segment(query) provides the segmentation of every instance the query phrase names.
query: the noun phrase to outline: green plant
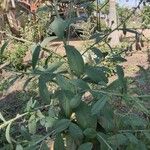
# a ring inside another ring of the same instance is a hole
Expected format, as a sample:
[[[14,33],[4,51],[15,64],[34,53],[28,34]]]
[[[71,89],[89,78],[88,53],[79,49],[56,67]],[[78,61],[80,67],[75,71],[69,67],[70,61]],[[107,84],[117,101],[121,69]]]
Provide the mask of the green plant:
[[[85,52],[81,54],[75,47],[69,45],[64,31],[69,28],[70,21],[61,19],[58,14],[50,26],[50,27],[59,39],[63,41],[66,54],[65,58],[60,56],[58,62],[48,63],[50,62],[46,60],[43,66],[42,65],[38,65],[40,52],[45,49],[41,46],[41,43],[34,45],[32,56],[32,68],[23,73],[30,77],[26,83],[30,82],[33,78],[38,80],[38,84],[39,94],[41,98],[41,102],[34,99],[29,100],[23,114],[18,115],[12,119],[7,119],[4,115],[0,114],[1,123],[0,128],[1,134],[1,147],[9,149],[49,149],[49,147],[54,147],[54,150],[85,150],[96,150],[100,149],[105,150],[109,149],[113,150],[118,149],[149,149],[149,124],[148,119],[138,114],[138,112],[143,112],[147,117],[150,113],[147,107],[143,105],[142,98],[146,97],[150,97],[149,95],[134,95],[129,93],[128,81],[121,66],[117,65],[116,68],[118,79],[109,84],[107,75],[110,69],[101,63],[101,59],[105,58],[105,54],[99,49],[94,46],[103,40],[104,36],[99,33],[95,35],[91,38],[96,42],[87,48]],[[86,51],[91,51],[95,53],[97,59],[96,63],[91,64],[84,62],[83,57]],[[114,61],[122,60],[123,58],[117,53],[111,53],[111,56],[107,59]],[[121,103],[120,106],[125,105],[125,110],[121,110],[115,107],[115,104],[118,99]],[[54,85],[53,91],[48,85]],[[54,141],[54,145],[50,145],[51,141]],[[90,98],[86,97],[89,92]],[[54,52],[50,58],[55,55]],[[5,136],[7,141],[3,140]]]
[[[142,15],[141,13],[142,17],[142,25],[143,27],[150,28],[150,6],[144,6],[143,10],[142,11]]]
[[[22,43],[18,42],[16,43],[14,43],[14,45],[13,50],[7,51],[5,56],[6,56],[7,61],[10,62],[10,63],[12,67],[13,68],[17,70],[23,70],[24,68],[23,62],[23,58],[24,58],[26,53],[28,49],[28,46]]]

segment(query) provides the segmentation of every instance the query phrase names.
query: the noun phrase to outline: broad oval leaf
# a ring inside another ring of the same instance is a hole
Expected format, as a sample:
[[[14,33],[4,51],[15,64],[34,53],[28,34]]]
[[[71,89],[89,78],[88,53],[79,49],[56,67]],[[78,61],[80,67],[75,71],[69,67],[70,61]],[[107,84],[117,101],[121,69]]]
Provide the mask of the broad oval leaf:
[[[93,144],[89,142],[86,143],[82,144],[81,144],[78,149],[79,150],[92,150]]]
[[[70,107],[73,109],[77,108],[80,104],[81,102],[81,95],[78,94],[76,95],[71,99],[70,103]]]
[[[65,35],[65,29],[69,27],[70,22],[66,20],[61,19],[63,18],[55,17],[54,21],[51,23],[50,27],[51,29],[55,34],[58,38],[63,39]]]
[[[124,72],[121,66],[117,65],[116,70],[117,68],[117,74],[119,79],[124,78]]]
[[[45,81],[42,76],[40,77],[39,78],[39,92],[42,99],[43,100],[46,102],[50,103],[50,94],[48,90],[48,88]]]
[[[71,81],[65,78],[65,77],[61,75],[57,75],[56,77],[56,81],[59,86],[62,90],[70,91],[74,93],[75,91],[75,86],[70,82]]]
[[[81,91],[85,92],[86,90],[90,90],[90,88],[88,84],[84,81],[80,79],[75,79],[70,82],[73,84],[78,90],[79,88],[80,93]]]
[[[83,74],[84,72],[84,61],[81,54],[80,53],[74,46],[67,45],[65,46],[66,54],[68,59],[68,63],[70,68],[75,74],[79,76]]]
[[[83,139],[83,133],[79,126],[73,123],[70,123],[69,128],[69,132],[73,139],[75,140],[79,140],[79,141]]]
[[[96,137],[97,136],[97,132],[92,128],[88,128],[84,130],[83,134],[88,138],[92,139]]]
[[[38,45],[33,49],[32,58],[32,66],[33,70],[34,70],[36,66],[38,61],[41,48],[41,47],[42,46]]]
[[[18,144],[16,147],[16,150],[23,150],[23,149],[22,145]]]
[[[80,126],[81,127],[84,129],[89,128],[93,128],[95,129],[97,125],[97,121],[96,116],[92,116],[91,111],[91,107],[86,104],[83,102],[81,102],[80,105],[80,107],[77,107],[75,111],[75,115],[76,115],[77,122]]]
[[[48,143],[44,142],[42,142],[42,144],[40,146],[40,150],[49,150]]]
[[[86,71],[85,71],[88,77],[93,81],[97,83],[108,83],[108,78],[106,77],[106,73],[102,67],[98,67],[88,66],[87,64],[86,69]]]
[[[54,146],[54,150],[65,150],[64,142],[62,137],[61,134],[57,134],[56,138],[55,139]]]
[[[99,100],[92,106],[92,110],[91,110],[93,115],[100,113],[100,111],[105,105],[109,97],[108,96],[104,96]]]
[[[70,106],[70,101],[74,94],[72,92],[68,91],[60,91],[57,93],[60,105],[61,106],[63,111],[67,118],[70,117],[70,116],[72,112],[72,110]]]
[[[115,146],[119,146],[125,144],[127,144],[127,137],[123,134],[117,134],[115,135],[114,135],[108,138],[108,140],[111,144]]]
[[[55,133],[60,133],[69,127],[70,123],[70,120],[66,119],[62,119],[58,121],[57,121],[54,127]]]

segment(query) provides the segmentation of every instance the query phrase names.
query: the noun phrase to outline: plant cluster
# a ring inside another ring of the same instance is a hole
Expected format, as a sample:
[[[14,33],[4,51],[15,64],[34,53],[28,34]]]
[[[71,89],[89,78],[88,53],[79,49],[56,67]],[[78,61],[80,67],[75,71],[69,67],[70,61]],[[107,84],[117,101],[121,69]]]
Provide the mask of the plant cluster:
[[[149,98],[150,95],[140,95],[137,93],[130,93],[130,88],[128,84],[128,79],[125,77],[123,69],[119,64],[115,68],[118,78],[110,84],[109,81],[108,74],[110,73],[110,69],[102,61],[106,59],[113,62],[124,61],[120,54],[112,52],[109,55],[101,51],[96,45],[102,42],[107,42],[105,35],[98,32],[89,37],[95,42],[87,48],[82,53],[73,46],[69,44],[68,35],[65,31],[68,31],[73,19],[62,19],[58,14],[50,24],[49,27],[63,43],[66,55],[63,57],[53,52],[48,56],[44,63],[40,63],[40,53],[48,49],[43,46],[55,39],[50,37],[47,38],[41,42],[35,43],[32,47],[32,68],[27,69],[26,72],[16,72],[21,76],[28,76],[28,79],[25,84],[26,86],[35,79],[38,83],[38,95],[41,99],[32,98],[28,101],[23,113],[17,115],[13,118],[8,118],[4,113],[0,113],[0,149],[7,149],[26,150],[35,149],[47,150],[52,147],[55,150],[109,150],[136,150],[144,150],[149,149],[150,134],[149,129],[150,126],[148,117],[150,114],[145,98]],[[83,58],[88,51],[94,53],[93,63],[85,62]],[[19,47],[19,52],[13,58],[22,55],[22,47]],[[2,56],[6,47],[4,44],[0,51]],[[58,58],[54,62],[50,62],[56,54]]]

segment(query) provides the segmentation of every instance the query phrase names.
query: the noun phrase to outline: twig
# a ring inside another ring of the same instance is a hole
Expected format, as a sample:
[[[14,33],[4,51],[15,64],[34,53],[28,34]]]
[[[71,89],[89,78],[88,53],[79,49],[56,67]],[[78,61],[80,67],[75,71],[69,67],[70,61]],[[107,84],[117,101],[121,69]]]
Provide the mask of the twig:
[[[0,130],[8,125],[13,122],[27,115],[28,114],[30,113],[28,112],[25,113],[20,115],[19,114],[14,118],[10,120],[5,122],[1,125],[0,126]]]

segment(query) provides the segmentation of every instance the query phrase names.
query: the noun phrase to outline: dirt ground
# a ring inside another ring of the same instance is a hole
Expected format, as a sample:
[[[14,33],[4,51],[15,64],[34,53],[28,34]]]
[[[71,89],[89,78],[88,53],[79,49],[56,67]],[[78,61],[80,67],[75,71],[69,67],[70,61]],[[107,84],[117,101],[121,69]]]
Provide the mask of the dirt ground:
[[[150,51],[150,43],[147,43],[144,48],[140,51],[134,51],[132,56],[128,56],[126,57],[127,61],[120,65],[124,66],[125,76],[129,76],[133,77],[137,76],[139,69],[138,65],[139,66],[143,66],[146,70],[149,66],[150,61],[150,55],[148,51],[148,48]],[[2,94],[1,92],[0,96],[0,100],[5,99],[10,93],[14,93],[22,90],[22,88],[25,82],[25,80],[23,77],[22,79],[18,79],[6,92]],[[49,44],[49,47],[52,47],[51,51],[52,50],[56,53],[62,55],[62,56],[66,54],[65,53],[62,42],[53,42]],[[82,50],[82,49],[85,45],[88,42],[83,41],[79,40],[81,41],[70,41],[70,43],[68,44],[75,46],[77,49]],[[150,30],[145,30],[143,33],[146,38],[150,38]],[[31,53],[30,55],[29,51],[24,59],[24,61],[28,61],[31,60]],[[9,74],[11,73],[4,71],[3,71],[1,75],[2,76],[6,78],[11,75]],[[110,78],[110,81],[114,80],[116,77],[114,76]],[[125,36],[129,37],[133,35],[132,34],[128,34]]]

